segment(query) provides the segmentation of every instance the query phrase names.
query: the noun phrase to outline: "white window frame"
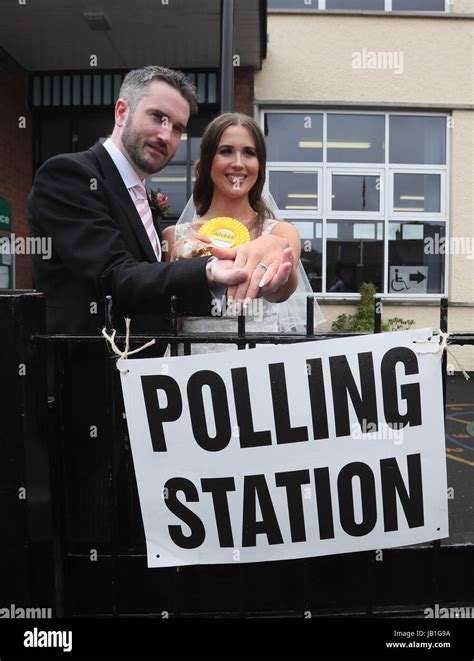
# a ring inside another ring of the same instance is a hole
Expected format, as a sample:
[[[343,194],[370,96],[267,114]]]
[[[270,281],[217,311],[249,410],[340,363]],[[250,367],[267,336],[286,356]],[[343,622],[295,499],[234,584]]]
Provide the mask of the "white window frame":
[[[331,167],[326,169],[327,175],[327,193],[325,197],[326,206],[325,211],[327,218],[339,218],[343,215],[346,220],[368,219],[366,220],[379,219],[385,220],[385,197],[384,193],[385,187],[385,173],[383,168],[376,169],[370,169],[365,166],[361,168],[349,164],[349,168]],[[381,184],[379,192],[379,211],[356,211],[332,210],[332,190],[333,176],[340,176],[338,175],[355,176],[365,175],[370,176],[375,176],[379,178]]]
[[[389,176],[389,205],[388,212],[389,220],[425,220],[446,221],[446,173],[438,170],[420,169],[406,168],[408,169],[397,168],[395,169],[390,169]],[[396,211],[394,207],[394,179],[397,174],[430,175],[428,174],[440,176],[440,212],[422,211]]]
[[[357,174],[357,170],[365,172],[372,171],[382,171],[384,175],[382,193],[384,214],[382,218],[384,223],[384,290],[383,297],[389,299],[437,300],[447,295],[449,288],[449,269],[450,261],[449,250],[444,254],[444,291],[432,294],[393,294],[388,292],[389,278],[388,256],[389,238],[388,225],[390,221],[402,221],[409,220],[423,222],[442,222],[444,217],[446,240],[450,238],[450,181],[451,163],[450,159],[451,149],[449,113],[438,112],[392,111],[388,110],[368,111],[352,108],[343,110],[329,109],[320,110],[323,116],[323,162],[292,162],[288,163],[278,162],[267,162],[267,169],[312,169],[321,170],[322,188],[318,185],[318,189],[327,192],[329,170],[348,171],[352,174]],[[385,115],[385,163],[327,163],[327,114],[338,114]],[[389,117],[394,115],[428,117],[441,117],[445,118],[446,142],[446,164],[436,165],[390,163]],[[441,206],[444,210],[444,214],[417,212],[415,216],[410,213],[408,218],[402,218],[403,212],[390,213],[393,187],[393,181],[390,182],[392,172],[443,173],[442,180]],[[317,295],[319,299],[337,300],[343,298],[360,298],[358,293],[331,294],[327,292],[326,272],[327,268],[326,229],[326,220],[341,219],[350,219],[350,214],[343,212],[331,212],[328,216],[326,212],[327,198],[323,203],[324,213],[295,214],[294,218],[322,220],[322,238],[323,252],[322,259],[323,293]],[[308,107],[296,108],[277,106],[258,107],[257,114],[261,127],[264,128],[264,117],[266,113],[293,114],[314,114],[318,109]],[[374,212],[358,214],[353,219],[370,220],[382,215]],[[291,218],[285,212],[284,218]]]
[[[412,10],[417,11],[420,13],[437,14],[450,13],[450,0],[444,0],[444,11],[422,10]],[[318,6],[309,8],[309,10],[313,9],[313,11],[339,11],[337,10],[326,10],[326,0],[319,0]],[[392,7],[393,7],[392,0],[385,0],[384,9],[378,10],[372,10],[375,11],[381,11],[390,12],[394,11],[398,14],[398,10],[393,10]],[[269,7],[269,12],[276,11]],[[351,12],[348,8],[347,10],[339,10],[342,11]],[[292,11],[292,9],[290,8],[284,11]],[[353,10],[356,11],[363,11],[358,9]],[[297,9],[293,9],[293,11],[298,11]],[[370,10],[362,10],[365,11],[372,11]],[[405,13],[404,11],[399,13]]]
[[[317,176],[318,206],[318,210],[293,210],[279,209],[280,213],[287,219],[295,218],[296,219],[322,219],[324,212],[323,206],[324,202],[323,179],[322,175],[323,169],[320,164],[306,163],[303,166],[301,162],[293,163],[295,162],[281,163],[272,162],[272,165],[267,165],[266,172],[266,190],[269,190],[270,176],[271,172],[309,172]],[[323,201],[321,204],[321,195]]]

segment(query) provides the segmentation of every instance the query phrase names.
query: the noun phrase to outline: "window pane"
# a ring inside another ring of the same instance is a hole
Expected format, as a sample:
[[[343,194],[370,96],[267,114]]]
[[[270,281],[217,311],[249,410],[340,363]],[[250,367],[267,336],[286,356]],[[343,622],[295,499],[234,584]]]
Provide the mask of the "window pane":
[[[120,89],[122,81],[122,75],[120,74],[115,74],[114,77],[114,98],[113,103],[115,103],[119,97]]]
[[[438,11],[445,12],[445,0],[392,0],[392,11]]]
[[[112,104],[112,76],[109,74],[104,74],[104,91],[103,104],[108,105]]]
[[[102,76],[98,74],[93,76],[93,105],[102,105]]]
[[[208,103],[217,103],[217,75],[214,73],[209,73],[208,76],[208,87],[209,85],[208,94]]]
[[[54,77],[53,75],[53,100],[52,105],[55,106],[59,106],[61,103],[61,78],[59,75],[55,75]]]
[[[186,166],[178,166],[168,165],[164,169],[148,178],[146,181],[147,190],[154,189],[160,189],[162,193],[168,196],[170,208],[168,217],[177,219],[183,210],[186,203]]]
[[[389,223],[389,293],[444,293],[444,276],[445,228],[443,223],[420,223],[407,221],[402,223]]]
[[[49,75],[45,75],[43,79],[43,106],[47,106],[51,105],[51,78]]]
[[[322,162],[322,156],[323,114],[301,113],[286,114],[282,113],[267,113],[265,117],[265,131],[267,146],[267,161]]]
[[[74,75],[73,78],[73,105],[81,105],[81,77],[78,75]]]
[[[33,79],[33,105],[36,106],[40,106],[41,104],[41,87],[42,81],[40,76],[35,76]]]
[[[305,210],[308,211],[319,211],[318,182],[317,173],[311,172],[275,171],[271,171],[269,179],[269,187],[279,209],[291,211]]]
[[[390,163],[420,164],[446,164],[446,117],[408,116],[391,115],[390,120]]]
[[[319,0],[268,0],[268,9],[318,9],[319,4]]]
[[[195,137],[191,138],[191,160],[193,163],[200,158],[200,146],[202,139],[201,137]]]
[[[206,74],[204,73],[199,73],[198,76],[197,88],[198,92],[198,102],[200,103],[204,103],[207,101],[206,98]]]
[[[332,210],[359,211],[373,211],[375,212],[380,210],[380,177],[373,175],[347,175],[333,174],[332,179],[332,201],[331,206]]]
[[[177,151],[173,159],[175,161],[186,161],[187,155],[187,144],[189,137],[187,133],[183,133],[181,137],[180,143]]]
[[[301,241],[301,255],[300,259],[308,278],[314,292],[322,292],[322,222],[310,220],[295,220],[291,219],[291,223],[295,226],[300,235]]]
[[[336,9],[359,10],[363,9],[368,10],[379,10],[383,11],[385,8],[385,0],[326,0],[326,9],[329,10]]]
[[[328,114],[328,128],[327,161],[332,162],[380,163],[385,161],[384,129],[385,125],[385,117],[376,115],[368,115],[342,114],[334,115]]]
[[[425,212],[440,213],[440,192],[441,176],[438,174],[394,174],[394,211],[399,212]]]
[[[65,106],[71,105],[71,75],[62,75],[62,105],[67,105]]]
[[[83,105],[91,105],[91,76],[89,75],[85,75],[84,74],[82,84],[83,82]]]
[[[383,221],[349,221],[339,220],[327,222],[327,293],[358,293],[363,282],[373,282],[378,292],[383,292],[383,254],[384,246]]]

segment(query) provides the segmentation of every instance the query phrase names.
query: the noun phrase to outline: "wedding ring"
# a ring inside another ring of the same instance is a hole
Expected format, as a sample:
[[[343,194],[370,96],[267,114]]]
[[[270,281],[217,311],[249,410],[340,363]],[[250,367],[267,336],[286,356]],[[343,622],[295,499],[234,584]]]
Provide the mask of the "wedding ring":
[[[268,267],[266,264],[262,263],[258,263],[256,267],[255,266],[255,270],[260,267],[261,269],[262,267],[265,271],[269,268]]]

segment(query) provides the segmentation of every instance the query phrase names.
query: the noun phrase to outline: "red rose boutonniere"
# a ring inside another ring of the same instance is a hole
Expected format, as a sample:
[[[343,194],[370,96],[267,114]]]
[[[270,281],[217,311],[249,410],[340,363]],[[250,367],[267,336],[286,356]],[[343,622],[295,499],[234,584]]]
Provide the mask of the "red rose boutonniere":
[[[168,202],[168,197],[161,192],[160,189],[152,189],[149,194],[149,199],[150,207],[156,210],[160,218],[164,218],[167,216],[170,209],[171,208]]]

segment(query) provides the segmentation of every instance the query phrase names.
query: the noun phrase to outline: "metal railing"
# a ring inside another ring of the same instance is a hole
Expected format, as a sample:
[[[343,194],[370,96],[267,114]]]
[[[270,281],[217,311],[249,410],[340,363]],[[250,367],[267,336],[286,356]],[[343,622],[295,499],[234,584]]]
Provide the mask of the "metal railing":
[[[2,352],[11,364],[9,384],[19,403],[18,410],[10,409],[12,424],[21,425],[24,461],[22,481],[30,493],[25,510],[25,531],[16,530],[16,546],[25,546],[28,585],[16,595],[26,603],[53,605],[56,616],[158,616],[215,615],[236,617],[265,615],[299,617],[303,616],[421,614],[423,609],[434,604],[473,602],[463,574],[471,566],[472,544],[456,546],[439,542],[385,550],[383,562],[377,562],[375,552],[362,552],[298,560],[230,565],[194,566],[148,570],[146,563],[145,543],[132,458],[123,411],[121,388],[114,357],[101,336],[52,336],[44,333],[44,303],[38,294],[28,300],[20,295],[11,301],[10,334]],[[292,335],[247,333],[243,314],[236,321],[236,333],[205,336],[179,334],[175,300],[171,333],[157,336],[157,346],[148,349],[139,356],[161,355],[165,346],[171,344],[171,355],[177,355],[178,344],[183,344],[185,356],[191,354],[192,343],[236,343],[238,350],[264,343],[278,344],[360,335],[356,333],[314,333],[313,298],[308,298],[306,335]],[[474,345],[474,333],[451,333],[448,344]],[[448,299],[441,299],[440,330],[448,332]],[[375,307],[375,332],[381,332],[382,308],[380,299]],[[130,338],[131,349],[139,346],[153,337],[139,334]],[[27,371],[23,383],[16,367],[24,357]],[[108,329],[112,326],[111,300],[105,309]],[[446,403],[446,359],[443,355],[443,390]],[[0,485],[0,500],[5,496],[6,472]],[[9,458],[8,449],[4,447],[4,460]],[[8,587],[14,599],[15,586]]]

